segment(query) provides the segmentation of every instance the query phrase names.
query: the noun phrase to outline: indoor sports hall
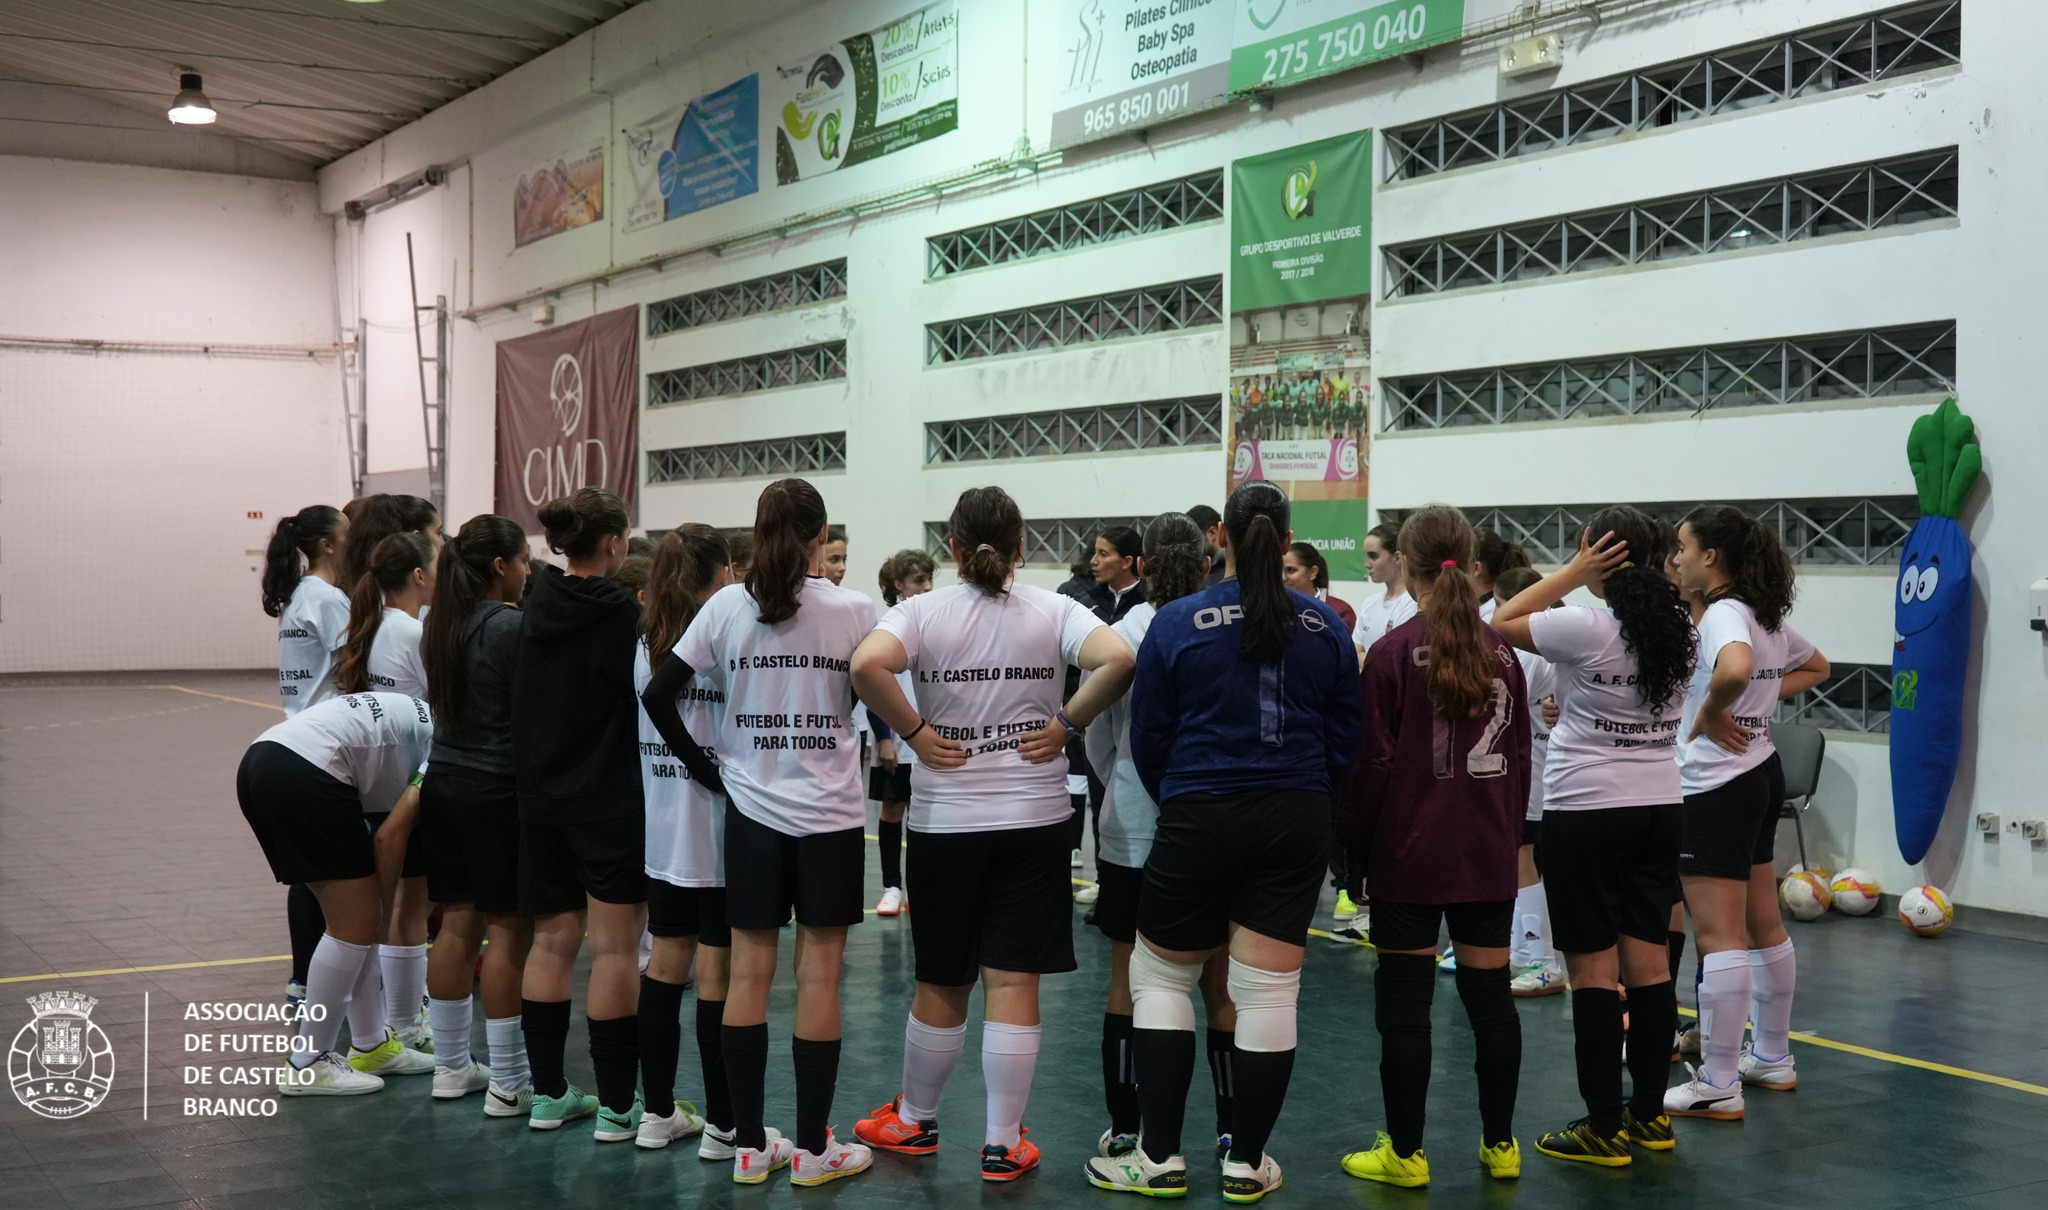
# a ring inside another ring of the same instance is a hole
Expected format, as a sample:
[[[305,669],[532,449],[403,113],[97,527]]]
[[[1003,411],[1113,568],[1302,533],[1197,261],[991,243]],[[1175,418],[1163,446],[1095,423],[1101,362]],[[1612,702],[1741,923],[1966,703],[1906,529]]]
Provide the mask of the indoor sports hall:
[[[2048,496],[2031,364],[2044,297],[2048,8],[2013,0],[380,0],[12,0],[0,5],[0,1038],[0,1207],[1106,1206],[1151,1199],[1317,1206],[2034,1208],[2048,1204],[2047,568],[2037,534]]]

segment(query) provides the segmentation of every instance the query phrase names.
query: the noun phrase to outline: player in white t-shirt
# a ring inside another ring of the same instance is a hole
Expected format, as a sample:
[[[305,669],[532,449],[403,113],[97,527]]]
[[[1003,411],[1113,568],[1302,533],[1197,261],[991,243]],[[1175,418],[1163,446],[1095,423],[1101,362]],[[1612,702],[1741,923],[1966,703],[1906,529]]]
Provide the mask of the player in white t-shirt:
[[[1564,954],[1571,981],[1578,1081],[1588,1116],[1538,1138],[1538,1150],[1554,1157],[1612,1167],[1630,1163],[1632,1145],[1667,1150],[1676,1143],[1663,1107],[1677,1017],[1666,939],[1676,886],[1683,808],[1675,759],[1684,691],[1695,660],[1695,635],[1677,591],[1662,572],[1665,542],[1653,517],[1623,505],[1596,512],[1572,562],[1499,607],[1491,625],[1516,646],[1553,664],[1561,715],[1550,736],[1544,775],[1545,806],[1539,848],[1557,948]],[[1579,587],[1605,599],[1610,607],[1552,606]],[[1624,1032],[1633,1096],[1625,1104],[1621,1086]],[[1619,983],[1627,985],[1629,1025],[1625,1032]]]
[[[871,708],[865,706],[856,714],[867,718],[876,739],[874,765],[870,772],[869,796],[879,803],[877,839],[883,890],[875,909],[877,916],[892,917],[907,908],[902,871],[904,821],[910,799],[911,771],[916,762],[912,746],[898,742],[887,726]],[[931,591],[936,568],[931,556],[920,550],[905,548],[883,562],[878,577],[884,603],[892,607],[904,600]],[[915,704],[916,696],[910,673],[906,670],[895,678],[907,699]]]
[[[1500,602],[1513,594],[1501,592],[1497,585],[1497,578],[1513,570],[1530,568],[1530,561],[1524,547],[1510,541],[1492,528],[1475,529],[1475,542],[1471,574],[1481,593],[1479,611],[1482,621],[1490,622]],[[1538,700],[1532,692],[1531,701]]]
[[[1744,1117],[1743,1084],[1788,1091],[1798,1085],[1788,1037],[1796,973],[1795,951],[1780,919],[1774,865],[1775,834],[1785,793],[1783,771],[1772,743],[1769,723],[1788,675],[1826,676],[1828,662],[1785,619],[1794,598],[1794,570],[1773,528],[1728,505],[1697,508],[1679,527],[1674,566],[1684,589],[1707,602],[1697,622],[1699,657],[1684,707],[1678,761],[1685,802],[1685,826],[1679,868],[1701,960],[1699,996],[1701,1063],[1693,1079],[1669,1091],[1665,1106],[1672,1115],[1732,1119]],[[1744,1049],[1742,1021],[1754,1021],[1756,1045]]]
[[[1548,660],[1527,651],[1517,651],[1527,688],[1532,745],[1532,777],[1519,859],[1518,890],[1515,906],[1515,952],[1510,964],[1515,972],[1509,988],[1515,996],[1530,997],[1560,994],[1568,988],[1563,962],[1551,948],[1548,902],[1535,856],[1543,812],[1543,769],[1546,762],[1550,729],[1541,705],[1556,695],[1556,672]],[[1492,584],[1496,599],[1506,601],[1539,581],[1541,576],[1526,564],[1503,572]]]
[[[875,625],[875,607],[868,596],[833,585],[822,573],[828,522],[822,497],[808,481],[784,478],[769,485],[759,499],[748,577],[711,595],[641,697],[643,704],[673,698],[696,684],[723,695],[714,767],[688,734],[667,737],[694,771],[702,760],[708,785],[724,793],[727,914],[735,944],[721,1035],[734,1111],[733,1180],[754,1185],[786,1165],[797,1185],[815,1185],[863,1171],[873,1162],[868,1147],[833,1139],[828,1124],[841,1051],[840,978],[847,928],[862,919],[865,810],[849,668],[854,649]],[[796,1019],[792,1049],[796,1078],[797,1128],[793,1140],[767,1131],[764,1120],[768,1001],[777,959],[778,933],[793,911],[798,926]]]
[[[1384,522],[1368,532],[1362,544],[1368,580],[1383,586],[1384,592],[1358,606],[1352,637],[1362,667],[1371,645],[1416,615],[1418,608],[1414,595],[1407,590],[1404,564],[1398,548],[1399,526]],[[1340,944],[1356,944],[1369,936],[1369,910],[1365,905],[1364,870],[1349,870],[1340,846],[1331,846],[1332,882],[1338,889],[1330,938]]]
[[[1022,558],[1023,520],[1016,503],[999,487],[981,487],[962,493],[949,521],[949,545],[963,582],[900,602],[854,654],[855,688],[919,759],[912,775],[908,861],[919,895],[911,927],[917,992],[908,1016],[901,1092],[854,1127],[869,1145],[909,1156],[938,1151],[937,1110],[964,1041],[969,1000],[978,977],[984,988],[983,1066],[988,1108],[980,1163],[984,1181],[1012,1181],[1039,1165],[1040,1151],[1021,1131],[1040,1047],[1039,977],[1075,970],[1070,903],[1065,745],[1128,689],[1135,662],[1130,647],[1092,612],[1072,598],[1012,581],[1014,563]],[[1063,706],[1064,676],[1069,664],[1092,674]],[[905,698],[894,677],[911,672],[917,700]]]

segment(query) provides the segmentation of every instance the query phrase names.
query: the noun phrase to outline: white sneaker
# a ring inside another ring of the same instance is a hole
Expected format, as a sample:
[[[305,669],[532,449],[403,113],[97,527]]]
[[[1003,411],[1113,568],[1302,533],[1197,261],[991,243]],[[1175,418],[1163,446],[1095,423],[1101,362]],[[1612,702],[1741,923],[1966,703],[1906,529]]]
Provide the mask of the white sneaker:
[[[1758,1057],[1749,1046],[1745,1046],[1738,1067],[1741,1083],[1776,1091],[1793,1091],[1798,1085],[1795,1060],[1789,1052],[1783,1059],[1766,1060]]]
[[[1745,1117],[1742,1083],[1739,1079],[1726,1088],[1715,1086],[1688,1063],[1687,1067],[1693,1078],[1686,1083],[1668,1090],[1664,1101],[1666,1113],[1674,1117],[1695,1117],[1722,1120],[1736,1120]]]
[[[493,1081],[489,1083],[484,1108],[487,1117],[529,1117],[534,1093],[530,1079],[525,1079],[513,1088],[506,1088]]]
[[[473,1061],[459,1068],[436,1065],[433,1074],[432,1098],[437,1099],[458,1099],[471,1093],[484,1090],[490,1083],[488,1071],[480,1064]]]
[[[658,1116],[650,1110],[643,1113],[635,1141],[638,1147],[648,1149],[663,1149],[671,1142],[696,1136],[705,1130],[705,1120],[694,1111],[694,1106],[687,1102],[678,1101],[673,1104],[673,1113],[666,1117]]]
[[[1265,1194],[1280,1187],[1283,1182],[1280,1166],[1268,1155],[1262,1154],[1258,1167],[1228,1159],[1223,1162],[1221,1179],[1224,1198],[1235,1203],[1246,1203],[1260,1201]]]
[[[416,1023],[394,1032],[400,1043],[410,1049],[432,1055],[435,1050],[430,1027]]]
[[[1564,965],[1554,956],[1529,962],[1515,975],[1510,984],[1511,993],[1518,997],[1537,997],[1561,993],[1569,989]]]
[[[876,906],[875,912],[879,916],[896,916],[902,911],[905,901],[904,892],[899,888],[891,886],[886,888]]]
[[[834,1180],[858,1174],[872,1165],[873,1151],[865,1144],[840,1142],[828,1131],[824,1152],[816,1154],[797,1148],[790,1170],[790,1182],[795,1185],[808,1187],[824,1184]]]
[[[763,1183],[771,1173],[789,1165],[795,1153],[794,1143],[772,1130],[767,1133],[767,1148],[760,1150],[736,1146],[732,1148],[733,1180],[738,1183],[753,1184]]]
[[[1679,1031],[1677,1039],[1677,1050],[1683,1055],[1697,1058],[1701,1051],[1701,1037],[1700,1028],[1696,1021],[1686,1025]]]
[[[1187,1188],[1187,1170],[1184,1156],[1177,1153],[1161,1164],[1151,1161],[1141,1146],[1117,1158],[1092,1157],[1084,1166],[1084,1174],[1091,1183],[1102,1189],[1135,1192],[1150,1196],[1176,1197],[1184,1195]]]
[[[1070,863],[1070,868],[1075,869],[1080,869],[1084,868],[1083,850],[1079,848],[1074,848],[1072,852]]]
[[[1139,1141],[1139,1135],[1135,1133],[1115,1133],[1113,1127],[1105,1130],[1098,1139],[1097,1154],[1101,1158],[1114,1160],[1129,1154],[1137,1148]]]
[[[395,1031],[387,1027],[384,1038],[376,1047],[360,1050],[352,1045],[348,1060],[357,1071],[380,1076],[394,1076],[428,1074],[434,1071],[436,1065],[433,1056],[404,1045],[399,1039]]]
[[[384,1080],[379,1076],[358,1071],[337,1053],[330,1051],[319,1055],[306,1067],[287,1074],[279,1083],[279,1094],[287,1096],[340,1096],[359,1095],[377,1092],[384,1087]]]
[[[735,1144],[735,1131],[722,1131],[707,1122],[700,1136],[698,1155],[700,1160],[708,1162],[721,1162],[733,1160],[737,1152]],[[772,1147],[776,1141],[785,1137],[773,1127],[766,1127],[766,1134]]]
[[[1090,885],[1077,888],[1073,895],[1074,902],[1083,905],[1093,905],[1098,901],[1100,892],[1099,885]]]

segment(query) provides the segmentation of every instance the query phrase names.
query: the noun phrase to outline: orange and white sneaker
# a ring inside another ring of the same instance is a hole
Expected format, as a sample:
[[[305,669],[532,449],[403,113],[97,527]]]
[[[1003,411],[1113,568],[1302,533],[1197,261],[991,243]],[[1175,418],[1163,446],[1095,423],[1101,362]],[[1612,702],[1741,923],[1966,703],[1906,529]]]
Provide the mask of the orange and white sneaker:
[[[759,1150],[742,1146],[733,1147],[733,1179],[736,1183],[753,1184],[763,1183],[775,1171],[790,1165],[796,1149],[792,1140],[772,1132],[767,1137],[767,1148]]]
[[[1014,1180],[1037,1167],[1041,1158],[1038,1148],[1022,1135],[1027,1132],[1020,1131],[1020,1139],[1016,1145],[1008,1147],[996,1144],[986,1144],[981,1151],[982,1178],[986,1181],[1000,1182]]]
[[[907,904],[905,894],[899,887],[886,887],[875,909],[877,916],[890,917],[899,915]]]
[[[837,1141],[828,1128],[824,1151],[817,1154],[798,1148],[790,1170],[791,1184],[808,1187],[820,1185],[865,1171],[873,1163],[873,1153],[869,1147],[859,1144],[848,1144]]]
[[[853,1133],[864,1143],[872,1147],[904,1155],[921,1156],[934,1154],[938,1150],[939,1138],[935,1119],[907,1120],[901,1116],[901,1094],[897,1098],[873,1111],[870,1115],[855,1124]]]

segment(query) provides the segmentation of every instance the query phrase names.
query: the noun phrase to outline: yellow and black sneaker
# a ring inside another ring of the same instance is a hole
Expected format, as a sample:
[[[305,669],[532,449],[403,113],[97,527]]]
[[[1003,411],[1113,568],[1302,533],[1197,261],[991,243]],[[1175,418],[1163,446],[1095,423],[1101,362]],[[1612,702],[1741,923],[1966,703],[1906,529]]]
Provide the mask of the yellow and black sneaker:
[[[1675,1149],[1675,1136],[1670,1117],[1661,1113],[1646,1122],[1636,1116],[1631,1108],[1625,1108],[1623,1118],[1625,1134],[1633,1145],[1656,1151],[1669,1151]]]
[[[1588,1118],[1580,1118],[1560,1131],[1540,1135],[1536,1145],[1540,1152],[1555,1158],[1610,1167],[1628,1166],[1632,1161],[1629,1137],[1625,1130],[1610,1136],[1603,1136],[1593,1129]]]

